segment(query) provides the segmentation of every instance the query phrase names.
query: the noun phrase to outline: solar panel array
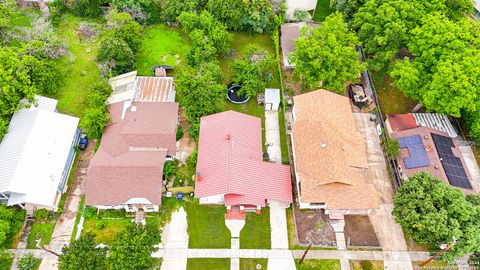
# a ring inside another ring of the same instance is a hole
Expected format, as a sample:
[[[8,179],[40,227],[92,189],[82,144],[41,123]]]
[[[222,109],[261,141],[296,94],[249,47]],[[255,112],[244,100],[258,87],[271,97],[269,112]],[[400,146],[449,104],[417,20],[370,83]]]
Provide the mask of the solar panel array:
[[[421,167],[429,166],[430,164],[425,148],[420,135],[413,135],[415,136],[410,136],[399,138],[398,141],[400,148],[408,148],[410,156],[403,159],[406,168],[411,169]]]
[[[432,137],[439,156],[441,159],[443,167],[448,179],[449,183],[453,186],[459,187],[467,189],[472,189],[472,187],[464,168],[460,158],[459,158],[454,155],[452,150],[455,146],[451,138],[435,134],[432,133]]]

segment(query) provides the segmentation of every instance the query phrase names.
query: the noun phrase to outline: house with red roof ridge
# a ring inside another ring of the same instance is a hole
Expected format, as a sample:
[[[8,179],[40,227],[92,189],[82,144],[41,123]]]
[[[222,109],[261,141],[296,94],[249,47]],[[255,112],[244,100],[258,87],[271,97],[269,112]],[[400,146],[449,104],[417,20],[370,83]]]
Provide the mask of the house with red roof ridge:
[[[289,166],[263,161],[262,144],[262,131],[261,120],[262,119],[233,111],[226,111],[201,118],[199,137],[195,192],[195,197],[199,198],[201,204],[219,204],[227,206],[227,216],[232,211],[258,211],[272,200],[288,203],[292,203],[292,191],[290,171]]]

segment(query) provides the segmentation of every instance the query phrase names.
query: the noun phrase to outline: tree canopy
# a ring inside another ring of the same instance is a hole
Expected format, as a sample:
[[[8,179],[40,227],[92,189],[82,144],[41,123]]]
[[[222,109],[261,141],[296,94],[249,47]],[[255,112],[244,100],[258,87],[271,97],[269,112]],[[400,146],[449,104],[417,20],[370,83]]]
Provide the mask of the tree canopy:
[[[80,121],[80,127],[87,131],[88,138],[100,138],[103,133],[105,127],[110,121],[108,110],[108,105],[106,101],[110,95],[112,90],[110,85],[105,82],[100,82],[95,85],[93,90],[91,94],[87,97],[87,108],[85,109],[84,114]]]
[[[197,139],[198,135],[198,131],[201,117],[207,115],[219,112],[223,109],[225,98],[225,87],[220,83],[221,79],[221,69],[217,62],[210,62],[208,63],[203,63],[197,68],[188,68],[183,71],[176,80],[176,89],[180,104],[183,108],[187,118],[191,125],[190,134]]]
[[[224,52],[229,44],[231,37],[226,27],[211,14],[207,11],[202,11],[199,15],[192,12],[182,12],[178,19],[192,40],[192,47],[188,54],[187,58],[190,65],[194,66],[204,62],[214,61],[216,59],[217,53]]]
[[[234,72],[233,82],[242,85],[242,88],[237,93],[241,95],[250,96],[257,94],[256,93],[265,89],[269,77],[267,74],[268,69],[273,63],[273,58],[267,51],[255,46],[248,46],[245,50],[245,54],[244,59],[235,60],[232,64]]]
[[[480,249],[480,208],[478,204],[474,204],[475,199],[466,200],[462,191],[456,188],[451,187],[441,180],[434,177],[426,172],[421,172],[410,177],[398,190],[394,198],[394,208],[393,212],[396,222],[400,224],[406,234],[418,243],[422,243],[430,245],[434,250],[438,250],[439,243],[451,243],[453,236],[457,242],[454,248],[449,252],[449,256],[461,256],[467,253]]]
[[[358,31],[359,37],[367,54],[374,55],[370,63],[373,68],[377,70],[384,68],[400,50],[405,47],[410,39],[410,31],[416,27],[422,24],[422,18],[428,14],[435,12],[439,12],[452,19],[463,19],[464,14],[470,12],[473,8],[472,2],[468,0],[445,0],[435,1],[413,0],[409,1],[399,0],[367,0],[354,16],[352,23],[353,28]]]
[[[94,241],[95,235],[91,233],[86,233],[88,234],[83,235],[68,246],[64,246],[62,249],[62,254],[59,258],[59,270],[88,270],[92,269],[105,270],[106,268],[106,264],[107,248],[96,248],[96,245]]]
[[[158,228],[158,224],[148,224],[144,226],[140,226],[132,224],[122,231],[117,234],[114,243],[109,248],[109,255],[107,261],[107,269],[112,270],[121,269],[126,270],[149,269],[155,269],[158,265],[158,260],[150,255],[157,250],[154,246],[159,244],[161,239],[160,231]]]
[[[311,88],[321,87],[341,93],[345,90],[345,83],[349,81],[354,81],[358,79],[358,75],[362,69],[362,65],[359,61],[359,57],[355,47],[358,42],[357,37],[349,31],[346,24],[343,19],[341,14],[337,12],[327,17],[323,25],[313,29],[305,26],[301,31],[301,37],[295,41],[295,45],[296,49],[291,59],[295,65],[294,74],[298,75],[307,86]]]

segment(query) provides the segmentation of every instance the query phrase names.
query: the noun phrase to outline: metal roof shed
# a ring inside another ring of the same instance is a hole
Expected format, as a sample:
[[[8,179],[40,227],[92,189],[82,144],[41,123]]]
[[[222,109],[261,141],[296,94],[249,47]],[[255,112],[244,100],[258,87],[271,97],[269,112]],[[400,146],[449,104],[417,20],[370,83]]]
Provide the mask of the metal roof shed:
[[[8,205],[25,204],[33,205],[38,208],[44,208],[56,210],[59,194],[64,191],[66,182],[74,155],[74,146],[78,137],[77,125],[80,119],[56,112],[56,100],[43,97],[36,96],[34,104],[15,113],[10,123],[8,132],[0,144],[0,193],[8,198]]]

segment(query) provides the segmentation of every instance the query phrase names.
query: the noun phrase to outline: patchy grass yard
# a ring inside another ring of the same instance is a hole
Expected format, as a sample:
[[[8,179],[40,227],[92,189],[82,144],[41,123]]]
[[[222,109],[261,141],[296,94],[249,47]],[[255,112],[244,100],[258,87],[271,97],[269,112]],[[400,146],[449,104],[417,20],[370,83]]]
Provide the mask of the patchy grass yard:
[[[420,262],[414,262],[412,263],[413,267],[413,269],[418,270],[422,269],[426,270],[431,269],[452,270],[456,270],[459,268],[453,263],[449,264],[448,262],[440,261],[433,261],[422,267],[418,266],[422,263]]]
[[[248,33],[240,32],[231,32],[232,36],[232,39],[229,47],[235,50],[235,54],[231,56],[222,55],[218,56],[224,77],[224,83],[228,85],[231,81],[233,76],[233,70],[231,66],[234,60],[243,58],[248,45],[255,45],[263,49],[267,50],[272,57],[275,57],[274,45],[273,40],[271,36],[267,34],[257,34],[253,35]],[[280,82],[279,75],[277,69],[277,63],[273,63],[269,71],[272,72],[272,79],[267,85],[267,87],[272,88],[280,88]]]
[[[230,268],[230,259],[226,258],[217,258],[211,259],[213,258],[190,258],[187,262],[187,270],[229,270]]]
[[[230,248],[231,244],[231,237],[229,229],[225,225],[224,217],[226,210],[224,206],[207,206],[201,205],[197,202],[188,202],[186,206],[188,226],[189,242],[189,248]],[[209,269],[208,267],[203,269]]]
[[[327,16],[328,16],[335,11],[334,9],[330,7],[330,0],[318,0],[317,3],[315,11],[314,9],[313,19],[314,21],[319,22],[323,22]]]
[[[285,122],[285,116],[284,112],[281,108],[278,112],[279,125],[280,139],[281,146],[282,162],[284,164],[289,164],[289,158],[287,136]]]
[[[365,269],[374,270],[383,270],[384,268],[383,261],[369,261],[365,260],[361,261],[357,260],[352,260],[350,261],[351,269],[354,270],[367,270]]]
[[[41,238],[40,242],[40,246],[43,245],[47,245],[50,243],[53,232],[55,225],[55,221],[51,221],[53,222],[43,223],[35,223],[33,224],[29,235],[27,241],[27,249],[33,249],[37,248],[36,245],[37,244],[36,240],[40,238]]]
[[[416,104],[416,102],[409,98],[405,96],[401,90],[391,85],[392,79],[388,75],[379,73],[377,74],[372,74],[372,79],[373,79],[382,112],[384,114],[398,114],[407,113],[411,112]]]
[[[115,240],[116,234],[126,228],[130,224],[132,223],[131,218],[115,219],[108,220],[106,219],[99,219],[94,218],[90,219],[85,219],[84,223],[84,227],[82,231],[82,235],[88,232],[91,232],[95,234],[95,243],[97,244],[101,243],[106,244],[110,244]]]
[[[185,34],[181,32],[180,28],[168,27],[162,24],[145,28],[143,42],[137,55],[137,69],[139,75],[152,75],[151,67],[161,64],[171,65],[177,70],[186,64],[186,56],[190,48],[190,40]]]
[[[54,98],[58,98],[58,103],[57,108],[60,112],[70,114],[79,117],[81,116],[86,106],[85,102],[86,98],[92,89],[94,84],[100,80],[100,72],[95,60],[99,45],[99,39],[98,37],[90,41],[81,41],[77,34],[77,30],[81,22],[87,19],[75,17],[70,14],[66,14],[63,19],[57,30],[60,36],[64,38],[69,44],[69,50],[72,54],[72,57],[66,56],[58,61],[58,65],[64,76],[64,81],[57,94]],[[87,52],[88,47],[91,51]],[[95,22],[91,20],[88,22]]]
[[[339,260],[329,259],[318,260],[312,259],[307,259],[303,261],[301,265],[298,264],[300,260],[295,260],[295,265],[296,263],[297,270],[339,270],[341,269]]]
[[[271,236],[270,217],[270,213],[269,208],[262,208],[261,214],[251,213],[246,213],[246,222],[243,228],[240,233],[240,249],[271,249]]]
[[[267,269],[268,259],[258,259],[244,258],[240,258],[240,270],[256,270],[259,268],[256,268],[259,263],[261,265],[261,269]]]

